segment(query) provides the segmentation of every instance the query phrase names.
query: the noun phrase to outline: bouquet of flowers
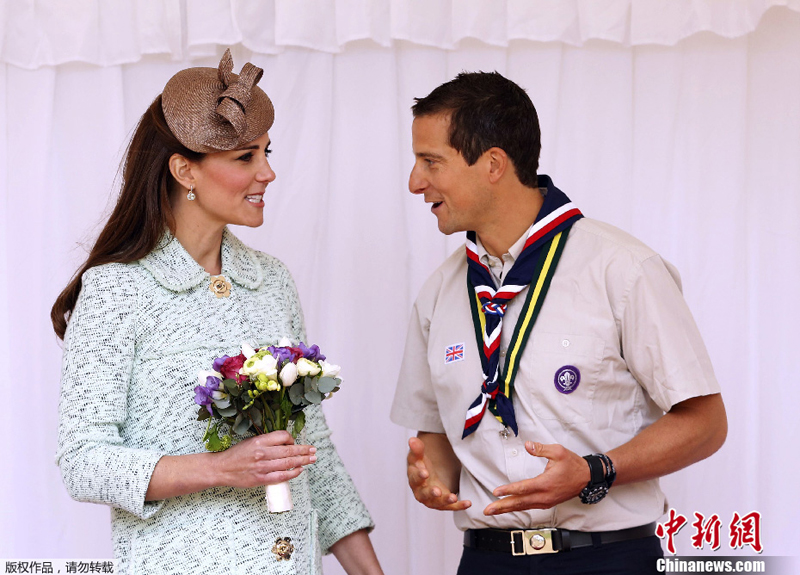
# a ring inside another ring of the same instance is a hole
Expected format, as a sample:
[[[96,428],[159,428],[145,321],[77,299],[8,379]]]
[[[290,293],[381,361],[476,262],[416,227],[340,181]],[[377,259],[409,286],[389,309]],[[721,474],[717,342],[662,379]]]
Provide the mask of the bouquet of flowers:
[[[232,445],[234,437],[268,433],[277,430],[288,430],[296,438],[305,425],[304,408],[312,404],[318,404],[338,390],[341,380],[338,376],[341,367],[327,362],[317,345],[307,346],[301,342],[295,347],[286,339],[282,339],[277,346],[255,349],[244,342],[240,355],[223,356],[214,360],[211,371],[199,371],[198,377],[199,385],[194,388],[195,402],[199,405],[198,420],[209,420],[203,440],[208,451],[223,451]],[[291,495],[287,481],[280,484],[267,486],[267,500],[270,512],[287,511],[292,508]]]

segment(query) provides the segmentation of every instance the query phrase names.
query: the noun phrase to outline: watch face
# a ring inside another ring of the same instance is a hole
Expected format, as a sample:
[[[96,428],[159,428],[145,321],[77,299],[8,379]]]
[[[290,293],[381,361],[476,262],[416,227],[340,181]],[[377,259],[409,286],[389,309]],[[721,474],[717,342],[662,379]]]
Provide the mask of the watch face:
[[[604,498],[608,492],[608,487],[605,485],[598,485],[600,486],[587,487],[583,489],[580,495],[581,501],[586,504],[596,504]]]

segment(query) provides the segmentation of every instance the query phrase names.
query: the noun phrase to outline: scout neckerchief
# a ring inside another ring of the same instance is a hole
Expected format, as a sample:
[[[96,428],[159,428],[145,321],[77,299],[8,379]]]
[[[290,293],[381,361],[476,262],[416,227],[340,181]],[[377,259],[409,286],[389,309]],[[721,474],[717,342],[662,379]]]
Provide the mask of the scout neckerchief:
[[[583,216],[565,194],[555,187],[548,176],[539,176],[539,186],[548,188],[543,204],[534,223],[528,231],[523,250],[505,277],[501,287],[497,290],[489,269],[480,261],[477,251],[475,232],[467,232],[468,282],[473,321],[480,353],[484,379],[480,394],[467,411],[462,440],[477,429],[487,408],[507,427],[518,433],[512,401],[513,387],[520,357],[544,300],[571,226]],[[507,354],[502,376],[499,369],[500,345],[504,314],[510,301],[530,284],[531,287],[515,328]]]

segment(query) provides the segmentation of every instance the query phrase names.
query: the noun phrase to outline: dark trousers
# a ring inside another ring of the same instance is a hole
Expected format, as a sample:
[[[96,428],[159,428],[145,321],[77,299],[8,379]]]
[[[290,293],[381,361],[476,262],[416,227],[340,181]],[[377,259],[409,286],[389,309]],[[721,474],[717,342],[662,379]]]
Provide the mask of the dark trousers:
[[[655,536],[607,544],[596,547],[586,547],[558,553],[523,556],[487,551],[481,551],[465,547],[458,570],[456,575],[631,575],[648,575],[657,573],[656,560],[663,555],[659,539]]]

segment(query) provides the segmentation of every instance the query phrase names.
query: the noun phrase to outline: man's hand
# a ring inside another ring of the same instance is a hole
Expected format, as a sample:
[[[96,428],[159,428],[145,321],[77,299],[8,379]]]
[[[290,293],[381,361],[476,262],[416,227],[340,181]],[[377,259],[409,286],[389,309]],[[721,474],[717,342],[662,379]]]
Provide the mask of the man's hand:
[[[503,497],[499,501],[493,502],[484,509],[485,516],[530,509],[548,509],[577,496],[590,480],[590,469],[586,461],[580,456],[558,444],[545,445],[527,441],[525,447],[529,454],[538,457],[543,457],[548,460],[544,472],[533,478],[497,487],[492,493],[497,497]]]
[[[447,458],[451,455],[455,457],[445,436],[438,434],[420,434],[420,437],[409,439],[409,452],[407,460],[407,472],[409,485],[417,501],[432,509],[453,511],[466,509],[471,506],[471,502],[467,500],[460,500],[450,487],[439,476],[436,472],[436,466],[426,455],[426,444],[430,444],[432,439],[436,442],[432,445],[434,454],[442,451],[441,438],[447,443],[446,447],[451,451]]]
[[[615,486],[657,478],[674,472],[709,456],[719,449],[724,442],[727,432],[727,419],[721,395],[717,394],[687,399],[674,405],[671,410],[628,442],[607,452],[616,469]],[[525,448],[531,455],[548,458],[548,462],[543,473],[534,478],[498,487],[492,492],[495,496],[504,498],[487,506],[483,513],[490,515],[528,509],[548,509],[578,495],[590,480],[590,469],[583,458],[558,444],[544,445],[528,441]]]

